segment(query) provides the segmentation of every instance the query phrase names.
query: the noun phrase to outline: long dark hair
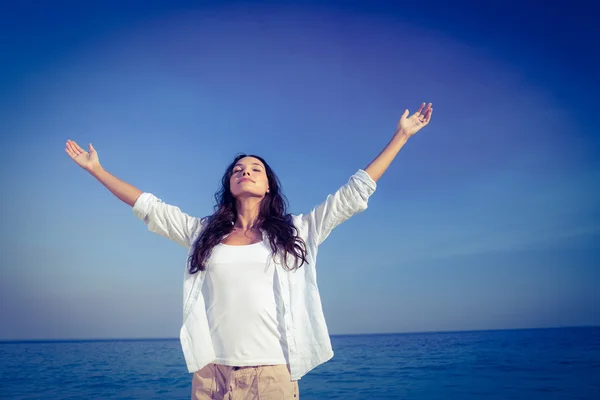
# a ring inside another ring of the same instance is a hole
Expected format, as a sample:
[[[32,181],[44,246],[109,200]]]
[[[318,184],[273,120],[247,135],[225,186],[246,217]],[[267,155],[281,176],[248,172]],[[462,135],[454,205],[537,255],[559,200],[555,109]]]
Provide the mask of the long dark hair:
[[[232,232],[234,223],[237,218],[236,200],[230,189],[230,180],[235,166],[239,160],[245,157],[253,157],[261,161],[264,165],[269,185],[269,191],[262,200],[260,204],[259,214],[255,223],[254,227],[267,232],[271,249],[273,255],[280,253],[283,257],[285,269],[292,270],[301,267],[304,263],[308,263],[306,256],[306,245],[303,239],[299,237],[298,230],[293,224],[291,214],[287,214],[287,199],[281,192],[281,183],[269,165],[260,156],[242,154],[237,156],[227,169],[222,178],[222,184],[220,189],[215,195],[216,204],[212,215],[206,219],[204,227],[195,242],[193,252],[189,258],[189,273],[193,274],[197,272],[206,270],[206,263],[214,247],[219,244],[226,235]],[[288,255],[292,255],[296,259],[292,266],[288,266]]]

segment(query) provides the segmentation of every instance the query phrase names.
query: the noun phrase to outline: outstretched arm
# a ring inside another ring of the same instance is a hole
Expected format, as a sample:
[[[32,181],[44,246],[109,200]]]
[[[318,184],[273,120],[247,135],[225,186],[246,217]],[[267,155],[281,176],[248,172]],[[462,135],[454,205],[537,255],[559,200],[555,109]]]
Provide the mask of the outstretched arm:
[[[398,124],[397,129],[393,137],[386,147],[382,151],[365,169],[365,170],[374,181],[378,181],[387,169],[400,150],[411,136],[427,125],[431,119],[432,111],[432,104],[430,103],[426,106],[423,102],[418,111],[409,117],[409,109],[405,110]]]
[[[111,192],[118,198],[130,206],[133,206],[138,198],[142,193],[142,191],[128,183],[121,180],[105,170],[100,164],[98,155],[90,142],[89,147],[89,152],[85,151],[75,141],[67,140],[65,151],[75,163],[88,172],[107,188]]]
[[[81,167],[92,175],[120,200],[132,207],[135,215],[146,223],[150,231],[172,240],[185,247],[190,247],[193,242],[195,233],[199,230],[201,222],[199,218],[188,216],[177,207],[163,202],[151,193],[145,193],[132,185],[119,179],[107,171],[101,166],[97,153],[91,144],[89,144],[89,152],[84,150],[73,141],[67,140],[65,152]]]
[[[308,225],[310,231],[316,239],[317,245],[322,243],[328,236],[333,229],[351,217],[367,208],[369,198],[374,192],[377,186],[376,182],[384,173],[407,140],[418,131],[430,122],[432,111],[431,102],[426,108],[424,102],[416,113],[408,117],[409,112],[406,110],[399,121],[398,126],[393,138],[378,156],[363,170],[359,170],[350,178],[348,182],[334,193],[329,195],[326,200],[307,214],[302,216],[302,220]]]

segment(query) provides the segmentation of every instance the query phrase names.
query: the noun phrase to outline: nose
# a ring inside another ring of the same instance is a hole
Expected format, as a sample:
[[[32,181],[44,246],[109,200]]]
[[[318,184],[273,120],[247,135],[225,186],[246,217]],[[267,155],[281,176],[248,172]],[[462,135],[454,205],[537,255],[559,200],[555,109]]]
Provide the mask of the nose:
[[[242,176],[250,176],[250,172],[248,170],[244,170],[242,173]]]

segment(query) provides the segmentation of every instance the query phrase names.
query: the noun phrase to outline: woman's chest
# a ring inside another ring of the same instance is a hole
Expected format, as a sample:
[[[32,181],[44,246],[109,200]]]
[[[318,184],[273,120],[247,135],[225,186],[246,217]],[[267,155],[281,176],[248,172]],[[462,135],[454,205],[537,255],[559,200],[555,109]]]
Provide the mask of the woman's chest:
[[[263,241],[262,235],[260,231],[240,231],[234,230],[228,235],[223,239],[222,243],[227,245],[234,246],[241,246],[254,244]]]

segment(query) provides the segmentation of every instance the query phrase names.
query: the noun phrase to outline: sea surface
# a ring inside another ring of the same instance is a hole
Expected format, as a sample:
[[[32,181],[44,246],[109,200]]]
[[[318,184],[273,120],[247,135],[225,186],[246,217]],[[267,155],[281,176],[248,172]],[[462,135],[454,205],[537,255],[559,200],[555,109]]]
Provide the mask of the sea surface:
[[[310,372],[299,381],[301,399],[528,399],[600,399],[600,327],[519,330],[332,336],[335,358]],[[160,340],[138,340],[7,342],[0,343],[0,399],[190,399],[191,375],[187,373],[178,339]]]

